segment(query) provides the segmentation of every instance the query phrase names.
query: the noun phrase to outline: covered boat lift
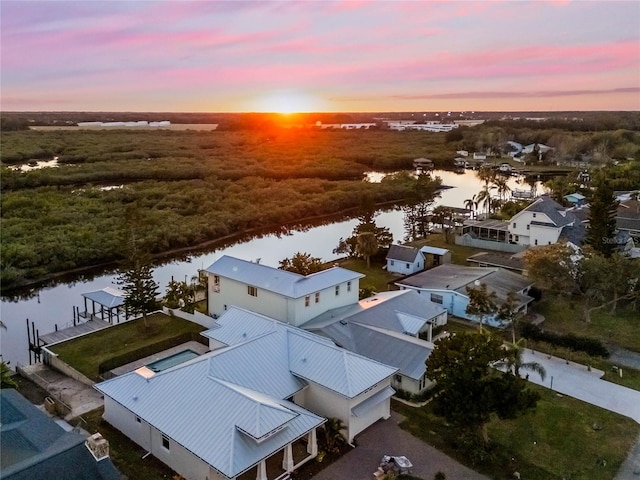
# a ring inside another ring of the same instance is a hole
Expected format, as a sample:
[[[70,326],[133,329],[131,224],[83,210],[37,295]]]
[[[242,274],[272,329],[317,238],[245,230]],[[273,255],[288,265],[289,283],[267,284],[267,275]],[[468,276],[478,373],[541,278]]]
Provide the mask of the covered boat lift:
[[[105,287],[103,289],[82,294],[84,301],[84,312],[77,312],[78,318],[93,319],[100,319],[103,321],[108,321],[111,325],[116,319],[116,323],[120,323],[120,314],[124,312],[125,320],[128,319],[127,311],[122,309],[124,304],[125,296],[124,292],[111,287]],[[89,311],[88,304],[89,300],[91,303],[91,311]]]

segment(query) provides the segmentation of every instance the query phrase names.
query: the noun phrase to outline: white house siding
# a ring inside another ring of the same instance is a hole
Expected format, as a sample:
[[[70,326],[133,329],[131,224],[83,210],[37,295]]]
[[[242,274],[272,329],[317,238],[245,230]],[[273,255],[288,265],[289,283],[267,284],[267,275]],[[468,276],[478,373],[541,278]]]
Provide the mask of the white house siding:
[[[155,428],[142,420],[138,422],[135,414],[110,398],[106,395],[104,398],[105,404],[104,419],[132,440],[178,473],[187,480],[213,480],[225,477],[211,477],[212,470],[208,464],[170,439],[170,448],[168,452],[162,445],[162,434]]]
[[[390,385],[390,381],[388,380],[377,385],[372,389],[359,395],[353,399],[348,399],[334,392],[316,384],[311,384],[304,391],[297,393],[294,399],[295,403],[319,415],[329,418],[340,418],[347,428],[345,435],[348,443],[352,443],[354,437],[381,418],[388,418],[390,414],[390,400],[383,401],[360,418],[353,415],[350,409]]]
[[[309,295],[309,306],[305,307],[305,297],[298,298],[292,301],[294,310],[293,317],[289,317],[289,323],[299,326],[329,310],[357,303],[358,299],[359,281],[351,281],[351,291],[347,291],[347,284],[346,282],[339,285],[339,295],[335,295],[335,286],[318,291],[320,295],[318,304],[315,300],[315,291]],[[266,315],[267,313],[257,310],[253,310]]]
[[[209,299],[208,306],[210,314],[219,316],[224,313],[226,307],[237,306],[249,310],[283,321],[287,321],[287,298],[256,286],[257,290],[257,296],[251,296],[248,292],[248,284],[243,283],[224,277],[220,277],[218,292],[214,283],[214,275],[209,274]]]
[[[536,240],[538,245],[546,245],[556,243],[560,235],[562,228],[552,227],[546,227],[538,225],[531,225],[532,221],[549,223],[553,223],[549,217],[545,214],[540,212],[522,211],[511,218],[508,228],[511,240],[512,241],[521,245],[536,245]]]
[[[400,274],[407,275],[418,272],[424,269],[424,258],[419,254],[414,262],[409,262],[393,259],[387,259],[387,271],[391,273],[396,273]]]
[[[414,394],[420,393],[420,387],[419,382],[413,379],[399,373],[394,376],[391,385],[395,390],[402,390],[409,393]],[[398,381],[397,377],[401,379]]]
[[[219,285],[214,285],[214,275],[209,273],[209,295],[208,308],[210,314],[218,316],[222,315],[227,307],[236,306],[297,326],[301,325],[311,319],[331,309],[352,304],[358,303],[359,283],[357,279],[351,281],[351,288],[349,292],[347,282],[339,284],[339,295],[335,295],[335,285],[309,294],[309,306],[305,308],[305,297],[295,298],[290,298],[256,286],[257,290],[257,296],[248,295],[248,284],[223,277],[219,277]],[[318,303],[316,303],[316,293],[320,294]]]

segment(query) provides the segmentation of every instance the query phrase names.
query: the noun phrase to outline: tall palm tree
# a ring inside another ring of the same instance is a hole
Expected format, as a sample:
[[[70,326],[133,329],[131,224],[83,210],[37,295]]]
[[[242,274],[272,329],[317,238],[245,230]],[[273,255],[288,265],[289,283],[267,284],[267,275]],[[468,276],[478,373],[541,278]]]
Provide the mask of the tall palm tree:
[[[475,217],[475,210],[476,212],[478,206],[478,202],[476,198],[476,197],[475,193],[471,198],[464,200],[464,204],[465,208],[470,210],[471,215],[471,219]]]
[[[367,268],[370,268],[370,257],[374,255],[378,252],[379,246],[375,234],[372,232],[361,232],[357,237],[357,241],[356,250],[358,254],[365,258],[367,264]]]
[[[508,184],[507,178],[503,176],[495,176],[497,177],[493,180],[493,184],[501,200],[504,201],[511,190]]]
[[[487,216],[490,212],[491,208],[491,191],[492,187],[487,184],[485,184],[482,189],[477,196],[477,202],[483,206],[486,212]]]

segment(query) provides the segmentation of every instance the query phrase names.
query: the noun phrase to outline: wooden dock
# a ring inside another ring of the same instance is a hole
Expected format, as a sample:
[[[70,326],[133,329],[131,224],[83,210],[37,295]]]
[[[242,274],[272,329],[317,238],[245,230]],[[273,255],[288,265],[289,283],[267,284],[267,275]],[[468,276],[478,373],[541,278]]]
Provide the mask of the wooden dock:
[[[67,340],[103,329],[112,325],[106,321],[98,320],[89,320],[87,322],[46,334],[39,337],[39,342],[40,346],[43,346]]]

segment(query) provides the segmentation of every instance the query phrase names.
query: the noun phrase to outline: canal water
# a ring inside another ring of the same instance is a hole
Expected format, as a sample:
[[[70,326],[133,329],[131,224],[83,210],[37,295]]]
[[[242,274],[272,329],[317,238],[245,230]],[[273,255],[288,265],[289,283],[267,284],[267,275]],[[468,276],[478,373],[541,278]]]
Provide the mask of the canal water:
[[[73,325],[73,307],[78,306],[84,311],[82,294],[108,287],[116,287],[116,273],[110,272],[91,277],[81,276],[54,286],[40,288],[31,292],[28,298],[14,300],[2,298],[0,316],[3,325],[0,329],[0,357],[15,367],[16,363],[29,364],[28,350],[27,321],[32,322],[40,335],[52,332],[56,326],[60,329]],[[299,230],[293,230],[283,234],[269,234],[239,242],[233,245],[165,263],[154,268],[154,279],[160,284],[160,292],[164,293],[169,280],[188,281],[201,269],[206,268],[223,255],[228,255],[277,267],[280,260],[290,257],[297,252],[305,252],[328,262],[337,257],[332,252],[341,237],[349,237],[358,222],[355,218]],[[436,171],[432,173],[441,177],[444,185],[454,188],[443,189],[434,204],[464,208],[464,201],[480,191],[482,184],[474,171],[468,170],[461,174],[447,171]],[[378,212],[375,221],[378,226],[390,228],[395,242],[402,241],[404,236],[403,211],[393,209]],[[513,176],[508,182],[511,189],[524,189],[529,187]],[[370,174],[371,181],[375,181],[380,175]]]

